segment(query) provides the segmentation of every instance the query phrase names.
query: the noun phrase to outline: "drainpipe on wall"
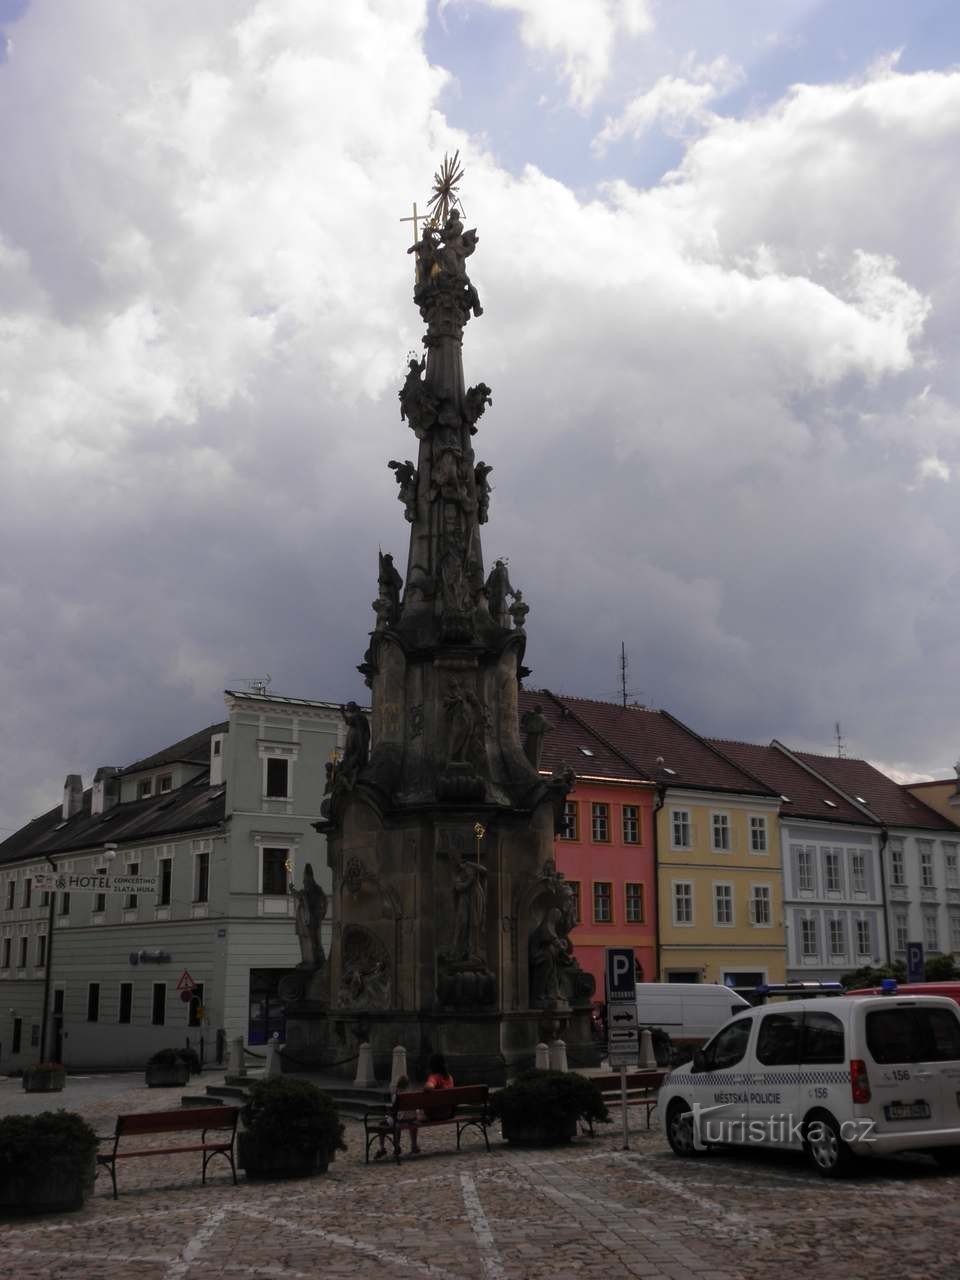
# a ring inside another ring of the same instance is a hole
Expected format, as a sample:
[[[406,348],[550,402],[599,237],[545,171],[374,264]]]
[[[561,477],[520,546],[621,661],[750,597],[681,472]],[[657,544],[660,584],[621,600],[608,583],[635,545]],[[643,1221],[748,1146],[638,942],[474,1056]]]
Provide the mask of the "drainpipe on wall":
[[[660,884],[659,865],[658,830],[657,815],[663,807],[665,802],[665,786],[661,784],[656,787],[655,802],[653,809],[653,857],[655,908],[655,963],[656,981],[663,981],[661,970],[660,921],[660,899],[659,890]]]
[[[883,908],[884,935],[887,953],[887,964],[892,966],[894,962],[894,956],[891,945],[889,911],[885,867],[885,852],[890,834],[886,826],[882,825],[880,829],[879,848],[880,878],[881,893]]]
[[[56,890],[53,886],[49,892],[48,909],[48,928],[45,961],[45,974],[44,983],[39,1057],[41,1062],[46,1061],[46,1053],[49,1017],[50,995],[52,976],[53,946]],[[56,875],[56,862],[47,854],[45,858]]]

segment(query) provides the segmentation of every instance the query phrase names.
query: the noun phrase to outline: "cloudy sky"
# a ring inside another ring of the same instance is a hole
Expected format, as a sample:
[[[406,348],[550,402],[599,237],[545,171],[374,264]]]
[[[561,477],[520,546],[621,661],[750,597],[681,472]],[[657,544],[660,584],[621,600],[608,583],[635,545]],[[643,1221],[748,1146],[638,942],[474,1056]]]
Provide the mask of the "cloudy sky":
[[[270,673],[273,691],[339,701],[365,692],[356,671],[373,618],[378,543],[405,562],[407,529],[386,462],[414,451],[395,399],[408,352],[420,346],[404,215],[425,198],[441,154],[459,147],[467,171],[462,202],[481,239],[470,269],[486,310],[466,333],[466,376],[494,388],[478,441],[495,485],[484,551],[506,557],[528,601],[530,683],[588,696],[616,697],[620,642],[627,644],[632,695],[713,734],[830,750],[839,719],[850,751],[905,771],[944,776],[960,750],[955,694],[960,684],[960,297],[960,18],[954,0],[211,0],[0,0],[0,529],[5,553],[0,564],[0,828],[9,829],[59,800],[64,773],[127,762],[222,717],[222,688]]]

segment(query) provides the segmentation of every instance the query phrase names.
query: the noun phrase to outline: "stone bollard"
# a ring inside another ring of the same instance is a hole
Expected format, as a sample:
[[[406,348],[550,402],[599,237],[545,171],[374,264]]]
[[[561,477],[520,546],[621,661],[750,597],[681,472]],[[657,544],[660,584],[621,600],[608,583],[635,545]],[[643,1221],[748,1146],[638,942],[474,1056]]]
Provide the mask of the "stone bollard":
[[[282,1075],[281,1045],[277,1033],[266,1046],[265,1077],[269,1077]]]
[[[238,1076],[245,1074],[244,1061],[244,1046],[243,1037],[235,1037],[230,1040],[228,1054],[227,1074]]]
[[[372,1049],[368,1042],[364,1042],[359,1047],[356,1075],[354,1082],[355,1087],[362,1088],[369,1088],[377,1085],[373,1067]]]
[[[650,1028],[644,1028],[641,1033],[640,1050],[640,1065],[641,1069],[651,1069],[656,1068],[657,1064],[653,1046],[652,1032]]]
[[[405,1047],[398,1044],[393,1048],[390,1084],[391,1091],[395,1090],[397,1085],[398,1080],[402,1077],[408,1077],[407,1056]]]
[[[558,1038],[551,1042],[549,1048],[549,1068],[554,1071],[565,1072],[568,1070],[566,1050],[565,1042]]]
[[[539,1070],[548,1070],[550,1067],[549,1052],[549,1046],[544,1042],[541,1042],[536,1045],[535,1067]]]

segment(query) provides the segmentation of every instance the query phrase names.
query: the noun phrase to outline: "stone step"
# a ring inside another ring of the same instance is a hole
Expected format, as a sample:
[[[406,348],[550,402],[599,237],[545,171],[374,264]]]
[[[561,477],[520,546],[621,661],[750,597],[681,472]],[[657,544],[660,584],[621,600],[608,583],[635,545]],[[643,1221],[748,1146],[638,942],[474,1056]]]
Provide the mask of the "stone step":
[[[181,1107],[205,1107],[218,1104],[223,1105],[225,1100],[219,1097],[215,1097],[207,1094],[201,1095],[183,1095],[181,1098]]]
[[[226,1084],[206,1087],[207,1100],[211,1103],[218,1101],[223,1102],[245,1102],[248,1096],[245,1088],[235,1085]]]

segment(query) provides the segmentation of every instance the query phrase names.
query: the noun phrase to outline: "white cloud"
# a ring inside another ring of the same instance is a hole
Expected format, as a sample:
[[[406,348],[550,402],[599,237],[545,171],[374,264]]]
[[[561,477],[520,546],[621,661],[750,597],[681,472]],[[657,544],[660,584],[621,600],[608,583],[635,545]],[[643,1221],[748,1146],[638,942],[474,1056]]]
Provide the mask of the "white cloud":
[[[652,88],[635,96],[617,117],[608,117],[592,144],[593,150],[601,155],[610,145],[629,137],[639,140],[653,125],[659,125],[669,136],[684,137],[695,131],[700,131],[716,122],[717,118],[710,108],[710,103],[743,81],[743,71],[723,55],[707,64],[687,60],[683,76],[661,76]]]
[[[562,74],[567,83],[571,104],[582,109],[588,108],[607,79],[617,41],[624,36],[631,37],[646,33],[654,27],[650,0],[478,0],[492,8],[514,12],[520,16],[520,33],[525,45],[534,50],[543,51],[559,60]],[[465,0],[443,0],[442,7],[450,3],[463,3]]]

